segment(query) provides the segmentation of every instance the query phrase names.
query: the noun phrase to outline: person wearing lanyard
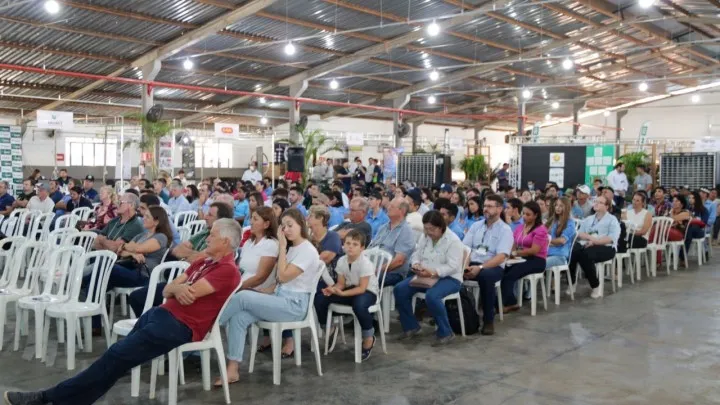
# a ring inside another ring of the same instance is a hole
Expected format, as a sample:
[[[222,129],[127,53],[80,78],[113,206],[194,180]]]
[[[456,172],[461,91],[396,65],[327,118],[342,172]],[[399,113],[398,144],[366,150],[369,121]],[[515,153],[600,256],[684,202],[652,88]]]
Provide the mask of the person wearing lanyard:
[[[483,326],[480,332],[484,335],[494,335],[494,321],[496,294],[495,283],[501,280],[505,261],[511,254],[513,243],[513,234],[508,225],[499,219],[503,209],[503,199],[497,195],[490,195],[485,198],[483,208],[484,220],[477,221],[468,231],[463,240],[464,244],[471,248],[470,266],[465,271],[464,276],[465,280],[472,280],[477,282],[479,286],[483,311]]]
[[[404,280],[409,269],[410,259],[415,248],[415,240],[413,232],[410,226],[405,219],[409,206],[403,198],[394,198],[388,206],[388,215],[390,222],[385,224],[380,227],[376,235],[372,240],[368,248],[379,248],[388,252],[394,256],[387,268],[388,273],[385,278],[385,286],[393,286]]]
[[[502,280],[502,294],[505,307],[502,311],[506,313],[518,310],[517,298],[514,293],[514,287],[517,281],[530,274],[545,272],[548,244],[548,236],[546,227],[542,224],[540,208],[536,202],[530,201],[522,209],[524,223],[516,228],[513,234],[514,243],[513,250],[513,256],[520,257],[526,260],[506,268]]]
[[[119,216],[112,219],[104,228],[99,231],[99,234],[95,240],[94,245],[94,250],[109,250],[117,253],[124,243],[130,242],[136,236],[144,231],[142,221],[138,220],[137,211],[139,204],[139,198],[135,194],[129,193],[124,193],[120,200],[117,212]]]
[[[596,198],[594,202],[595,214],[583,220],[578,231],[577,240],[572,250],[570,266],[570,275],[574,285],[576,275],[573,269],[580,265],[592,289],[591,298],[596,299],[601,297],[598,277],[595,264],[607,261],[614,258],[618,241],[621,231],[617,218],[607,212],[612,205],[612,201],[601,195]]]

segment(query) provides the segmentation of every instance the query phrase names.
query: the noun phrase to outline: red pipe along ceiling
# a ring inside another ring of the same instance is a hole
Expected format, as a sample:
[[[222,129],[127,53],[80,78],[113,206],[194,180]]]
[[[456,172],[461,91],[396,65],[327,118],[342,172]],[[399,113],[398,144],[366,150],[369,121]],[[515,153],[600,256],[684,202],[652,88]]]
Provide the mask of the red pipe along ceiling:
[[[101,75],[68,71],[41,68],[28,66],[0,63],[0,69],[35,73],[93,80],[101,80],[126,84],[145,85],[162,88],[169,88],[210,93],[223,94],[280,100],[285,101],[340,107],[351,107],[359,109],[387,112],[397,112],[408,115],[420,115],[439,118],[453,118],[479,120],[516,120],[520,117],[513,115],[481,114],[463,114],[431,113],[423,111],[357,104],[307,98],[268,94],[201,86],[188,85],[164,82],[118,77],[110,77]],[[71,98],[65,100],[71,102]]]

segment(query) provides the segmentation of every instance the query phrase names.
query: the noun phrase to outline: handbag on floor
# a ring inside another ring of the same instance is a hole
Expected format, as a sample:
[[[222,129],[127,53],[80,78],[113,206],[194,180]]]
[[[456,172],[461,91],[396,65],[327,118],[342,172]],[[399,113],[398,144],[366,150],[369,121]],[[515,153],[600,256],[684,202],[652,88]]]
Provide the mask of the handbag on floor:
[[[471,335],[477,333],[480,327],[480,321],[475,301],[473,296],[465,287],[461,287],[459,292],[466,335]],[[455,334],[460,335],[462,331],[461,326],[457,300],[452,300],[448,300],[445,304],[449,322],[451,328]]]

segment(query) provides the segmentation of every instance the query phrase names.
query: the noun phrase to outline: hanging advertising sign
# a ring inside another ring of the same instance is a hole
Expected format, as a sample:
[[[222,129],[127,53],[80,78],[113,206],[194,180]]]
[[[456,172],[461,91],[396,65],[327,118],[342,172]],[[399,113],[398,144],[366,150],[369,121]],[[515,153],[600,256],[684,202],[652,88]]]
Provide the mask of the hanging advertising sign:
[[[347,134],[346,132],[346,144],[349,146],[363,146],[364,144],[364,137],[363,133],[348,132]]]
[[[58,129],[65,130],[74,128],[73,113],[71,112],[58,111],[38,110],[37,113],[37,127],[43,129]]]
[[[642,125],[640,130],[639,137],[638,141],[640,145],[644,145],[646,141],[649,127],[649,121],[645,121]]]
[[[159,145],[158,153],[159,151],[158,167],[160,170],[164,170],[173,175],[173,146],[174,136],[167,136],[160,138]]]
[[[239,124],[215,123],[215,137],[219,139],[237,139],[239,136]]]
[[[21,130],[19,126],[0,126],[0,179],[8,182],[11,186],[11,190],[7,191],[17,197],[23,190],[22,186],[23,180],[22,143]]]

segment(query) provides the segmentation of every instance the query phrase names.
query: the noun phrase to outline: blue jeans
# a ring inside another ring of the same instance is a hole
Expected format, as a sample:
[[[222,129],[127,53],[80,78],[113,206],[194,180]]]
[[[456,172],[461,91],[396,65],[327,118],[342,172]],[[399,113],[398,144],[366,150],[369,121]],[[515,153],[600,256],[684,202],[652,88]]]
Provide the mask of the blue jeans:
[[[567,258],[564,256],[548,256],[546,260],[546,263],[545,268],[548,269],[552,267],[560,266],[563,265],[567,265]]]
[[[326,326],[328,311],[330,304],[339,304],[352,306],[353,312],[358,320],[362,330],[362,336],[367,337],[374,336],[373,315],[367,310],[376,303],[377,299],[376,295],[370,291],[366,291],[362,294],[349,297],[343,297],[335,295],[325,296],[321,293],[315,295],[314,304],[320,325],[322,327]]]
[[[503,268],[498,266],[499,267],[487,268],[483,268],[473,280],[477,281],[480,289],[480,298],[483,310],[483,323],[493,323],[495,312],[495,305],[497,298],[495,287],[495,283],[501,280],[503,273]],[[478,264],[472,263],[470,265],[476,265]]]
[[[244,290],[234,295],[223,312],[220,316],[220,323],[227,327],[228,335],[227,358],[241,363],[244,351],[248,327],[258,321],[281,322],[290,322],[303,320],[307,314],[309,303],[310,293],[297,292],[285,290],[280,285],[273,294],[266,294],[251,290]]]
[[[43,399],[56,405],[78,405],[93,404],[98,400],[122,377],[131,369],[170,351],[175,348],[192,341],[192,331],[185,325],[180,322],[169,312],[162,308],[154,308],[141,316],[128,336],[112,346],[96,361],[88,368],[75,376],[43,392]]]
[[[518,280],[530,274],[545,272],[546,262],[544,258],[533,256],[530,257],[527,257],[525,262],[516,264],[506,268],[502,277],[501,288],[503,300],[503,305],[508,306],[512,306],[517,304],[517,298],[514,291],[514,288]]]
[[[441,338],[451,335],[453,333],[450,326],[446,308],[444,303],[443,298],[451,294],[459,292],[461,285],[459,280],[449,277],[445,277],[438,280],[434,286],[428,289],[411,287],[410,284],[411,278],[407,278],[395,286],[393,291],[395,299],[396,307],[399,313],[402,327],[404,331],[416,330],[420,327],[414,315],[412,307],[412,297],[415,293],[422,292],[426,294],[425,301],[428,309],[437,323],[436,337]]]
[[[129,295],[128,299],[128,303],[132,309],[135,315],[139,317],[143,312],[144,307],[147,295],[149,291],[149,287],[147,286],[135,291]],[[163,301],[163,291],[167,283],[158,283],[155,291],[155,295],[152,306],[155,307],[161,305]]]
[[[686,251],[689,251],[690,247],[692,243],[692,239],[697,239],[705,237],[705,228],[698,226],[690,226],[687,232],[685,242],[684,240]]]
[[[397,271],[391,271],[386,274],[385,279],[384,286],[386,287],[390,286],[394,286],[406,279],[406,275]],[[378,280],[381,280],[381,276],[379,273],[378,278]]]
[[[136,287],[141,287],[147,284],[149,277],[136,269],[130,269],[116,264],[111,270],[109,280],[107,286],[107,291],[117,287],[125,288]],[[83,290],[86,290],[91,280],[92,274],[88,274],[83,277],[82,282],[82,286]],[[101,328],[101,316],[93,316],[93,328]]]

